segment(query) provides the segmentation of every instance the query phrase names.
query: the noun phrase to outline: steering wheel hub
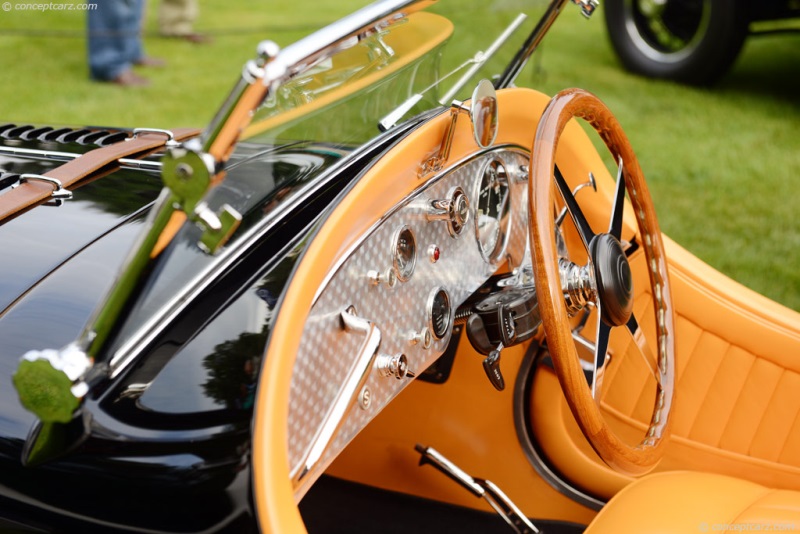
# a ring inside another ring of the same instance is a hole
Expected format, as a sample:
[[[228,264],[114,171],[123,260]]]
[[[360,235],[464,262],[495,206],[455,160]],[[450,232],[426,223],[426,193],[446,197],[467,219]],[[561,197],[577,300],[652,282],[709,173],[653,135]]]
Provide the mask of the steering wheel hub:
[[[589,247],[589,253],[593,263],[598,297],[600,304],[602,320],[608,325],[613,327],[625,325],[630,318],[633,307],[633,284],[631,268],[624,251],[618,239],[609,234],[600,234],[593,239]]]

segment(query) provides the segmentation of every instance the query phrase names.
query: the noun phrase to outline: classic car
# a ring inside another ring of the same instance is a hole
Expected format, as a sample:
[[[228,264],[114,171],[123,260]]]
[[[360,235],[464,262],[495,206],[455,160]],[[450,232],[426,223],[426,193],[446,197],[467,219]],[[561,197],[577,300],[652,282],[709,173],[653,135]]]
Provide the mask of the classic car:
[[[747,37],[794,30],[790,27],[773,23],[800,17],[800,6],[795,2],[784,0],[765,0],[757,2],[746,0],[719,1],[715,0],[610,0],[604,3],[604,15],[610,41],[623,65],[630,71],[657,78],[666,78],[693,84],[711,84],[725,74],[738,56]]]
[[[2,396],[0,422],[0,530],[18,532],[317,532],[502,531],[564,533],[790,530],[800,528],[799,315],[727,279],[662,234],[643,172],[621,126],[605,103],[584,89],[566,89],[552,97],[514,84],[519,72],[569,1],[527,7],[491,36],[459,31],[459,19],[480,16],[434,0],[379,0],[283,49],[266,40],[204,131],[0,125],[0,196]],[[602,157],[587,132],[596,131],[611,157]],[[462,40],[470,53],[453,58],[446,51]],[[597,3],[577,0],[577,7],[590,17]]]

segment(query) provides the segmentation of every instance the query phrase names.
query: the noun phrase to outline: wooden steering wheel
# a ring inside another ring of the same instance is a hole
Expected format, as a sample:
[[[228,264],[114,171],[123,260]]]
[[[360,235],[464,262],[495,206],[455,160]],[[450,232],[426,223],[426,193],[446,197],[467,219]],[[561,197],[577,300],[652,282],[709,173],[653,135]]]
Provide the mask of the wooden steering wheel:
[[[557,94],[546,108],[537,128],[531,159],[529,185],[530,238],[534,260],[533,269],[540,311],[549,350],[559,380],[570,408],[582,431],[600,457],[612,468],[627,475],[639,476],[653,469],[663,455],[669,435],[669,414],[673,403],[675,371],[674,348],[674,313],[663,243],[653,204],[641,170],[628,140],[612,112],[595,96],[581,89],[569,89]],[[633,337],[634,345],[648,361],[657,383],[653,414],[643,440],[636,447],[625,444],[610,428],[601,413],[599,405],[603,371],[611,330],[616,327],[624,328]],[[608,232],[594,233],[568,185],[554,164],[558,141],[567,123],[574,117],[582,118],[592,125],[620,165]],[[625,194],[626,190],[636,215],[640,244],[644,248],[656,318],[657,358],[653,358],[651,350],[633,313],[633,278],[621,240]],[[598,312],[593,382],[590,389],[580,363],[568,318],[587,306],[595,306]],[[587,265],[577,265],[558,255],[555,239],[556,232],[553,214],[554,186],[559,192],[589,257]]]

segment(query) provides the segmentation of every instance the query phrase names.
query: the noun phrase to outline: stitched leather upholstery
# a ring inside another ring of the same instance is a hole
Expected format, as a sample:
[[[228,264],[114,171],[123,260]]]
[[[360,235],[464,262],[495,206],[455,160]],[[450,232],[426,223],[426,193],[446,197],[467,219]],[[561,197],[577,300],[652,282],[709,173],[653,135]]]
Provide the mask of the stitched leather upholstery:
[[[737,309],[735,301],[723,301],[724,295],[715,294],[715,283],[722,275],[699,279],[696,271],[698,260],[673,245],[670,249],[671,274],[675,281],[675,298],[678,303],[677,334],[677,394],[672,431],[676,436],[724,450],[786,465],[800,467],[800,371],[800,335],[776,322],[772,324],[743,309]],[[644,394],[648,376],[644,366],[638,366],[636,371],[629,370],[625,385],[610,389],[605,401],[625,415],[638,420],[652,411],[652,397]],[[782,316],[797,315],[784,309]],[[693,259],[692,266],[685,264]]]
[[[645,477],[627,486],[604,507],[586,530],[584,534],[699,533],[706,532],[723,533],[749,531],[792,531],[800,529],[800,492],[789,490],[773,490],[751,482],[715,474],[687,472],[669,472]]]
[[[677,385],[672,429],[673,439],[658,470],[691,469],[721,473],[747,479],[770,487],[800,489],[800,315],[760,296],[717,272],[668,239],[666,245],[678,317],[676,337]],[[562,474],[591,493],[608,498],[630,481],[613,472],[602,464],[580,434],[558,392],[559,402],[554,410],[552,379],[547,370],[540,370],[534,384],[531,414],[535,434],[545,454]],[[615,357],[606,372],[603,404],[617,433],[639,440],[652,409],[654,382],[646,365],[636,356],[624,354],[626,347],[617,345]],[[652,328],[652,309],[641,310],[652,302],[648,295],[642,294],[636,297],[636,312],[645,329]]]

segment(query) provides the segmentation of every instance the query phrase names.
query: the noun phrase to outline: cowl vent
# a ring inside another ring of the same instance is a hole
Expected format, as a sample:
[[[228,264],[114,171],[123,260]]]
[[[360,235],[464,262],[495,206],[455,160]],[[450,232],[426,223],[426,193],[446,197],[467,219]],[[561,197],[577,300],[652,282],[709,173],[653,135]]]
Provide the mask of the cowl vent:
[[[75,143],[83,146],[94,147],[101,147],[116,143],[130,137],[130,132],[126,130],[91,128],[56,128],[49,126],[18,125],[10,123],[0,124],[0,139],[28,141],[37,141],[63,143]]]

